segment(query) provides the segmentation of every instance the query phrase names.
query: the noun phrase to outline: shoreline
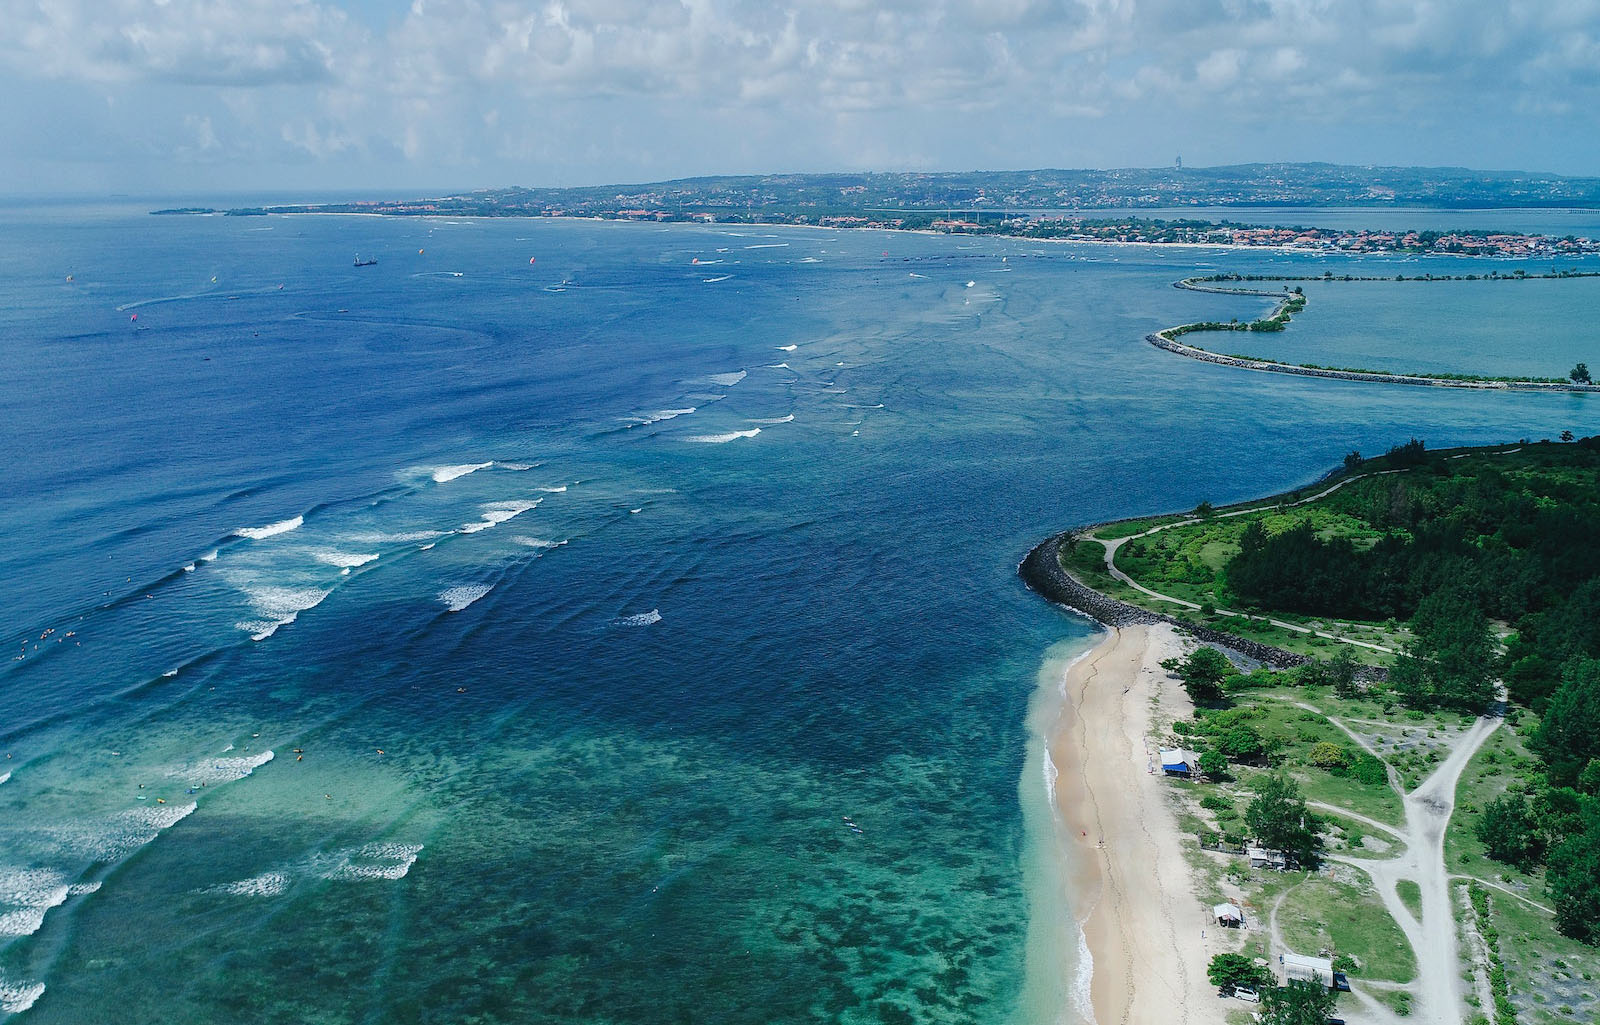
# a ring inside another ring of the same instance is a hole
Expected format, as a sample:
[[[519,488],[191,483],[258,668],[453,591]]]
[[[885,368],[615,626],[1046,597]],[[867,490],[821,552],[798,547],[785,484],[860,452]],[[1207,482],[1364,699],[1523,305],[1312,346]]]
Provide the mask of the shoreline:
[[[1183,645],[1172,625],[1157,623],[1110,628],[1093,647],[1068,664],[1049,697],[1055,712],[1042,723],[1047,757],[1054,772],[1054,811],[1061,825],[1061,843],[1073,914],[1082,947],[1069,999],[1074,1016],[1097,1025],[1170,1025],[1175,1018],[1186,1025],[1223,1025],[1225,1008],[1215,999],[1206,974],[1208,922],[1183,851],[1178,823],[1162,789],[1162,778],[1149,770],[1153,717],[1185,716],[1193,711],[1158,662],[1181,652]]]
[[[151,216],[197,217],[251,217],[342,216],[470,221],[529,220],[665,225],[672,224],[712,227],[778,228],[841,232],[878,232],[981,239],[986,238],[1034,243],[1249,252],[1350,257],[1396,257],[1408,260],[1424,258],[1509,263],[1556,258],[1554,253],[1511,256],[1448,252],[1396,250],[1353,251],[1286,244],[1262,245],[1236,242],[1162,241],[1030,236],[1003,232],[965,232],[872,225],[834,225],[775,222],[732,222],[610,217],[595,215],[551,215],[539,213],[448,213],[432,211],[323,210],[315,209],[275,210],[241,213],[236,209],[195,209],[172,208],[146,211]],[[1566,258],[1596,255],[1594,253],[1561,255]],[[1543,208],[1489,208],[1482,211]],[[1589,208],[1551,208],[1585,210]]]

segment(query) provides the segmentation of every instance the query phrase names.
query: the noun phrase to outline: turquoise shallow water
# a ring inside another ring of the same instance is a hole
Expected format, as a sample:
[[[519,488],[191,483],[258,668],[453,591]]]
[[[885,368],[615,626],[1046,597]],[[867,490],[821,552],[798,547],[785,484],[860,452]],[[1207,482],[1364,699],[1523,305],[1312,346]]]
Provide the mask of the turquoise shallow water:
[[[1404,373],[1468,373],[1492,376],[1564,377],[1577,361],[1600,361],[1600,330],[1593,313],[1600,305],[1600,278],[1573,278],[1552,280],[1413,282],[1312,282],[1300,284],[1309,299],[1307,309],[1284,332],[1227,338],[1210,334],[1208,348],[1293,362]],[[1426,270],[1454,274],[1482,271],[1480,264],[1429,261]],[[1410,264],[1410,274],[1425,272]]]
[[[1201,315],[1250,315],[1262,301],[1181,293],[1169,283],[1195,271],[1322,269],[1327,260],[893,235],[617,224],[326,218],[177,218],[59,210],[0,221],[0,430],[4,430],[0,576],[10,650],[0,687],[0,1006],[23,1022],[1038,1021],[1057,1017],[1073,959],[1028,715],[1042,669],[1091,633],[1022,590],[1014,564],[1043,533],[1077,522],[1251,496],[1315,478],[1353,447],[1373,451],[1415,434],[1439,445],[1598,429],[1584,396],[1478,396],[1289,380],[1194,364],[1142,344],[1147,331]]]

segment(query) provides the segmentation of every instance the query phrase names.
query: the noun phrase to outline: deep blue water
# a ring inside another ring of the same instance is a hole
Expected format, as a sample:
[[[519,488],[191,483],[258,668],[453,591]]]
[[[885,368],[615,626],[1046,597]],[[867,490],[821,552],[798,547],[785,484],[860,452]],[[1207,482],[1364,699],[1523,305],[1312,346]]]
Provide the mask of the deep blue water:
[[[880,234],[540,221],[453,222],[374,218],[171,218],[62,208],[0,220],[1,591],[9,649],[0,688],[0,1005],[31,1022],[1033,1021],[1053,1018],[1062,980],[1028,970],[1030,925],[1071,912],[1024,881],[1052,838],[1023,812],[1044,788],[1024,767],[1037,674],[1051,647],[1091,633],[1022,590],[1014,565],[1040,536],[1073,523],[1269,493],[1319,476],[1352,448],[1375,452],[1415,434],[1438,446],[1600,430],[1587,397],[1474,394],[1290,379],[1197,364],[1145,346],[1145,332],[1189,319],[1257,315],[1266,301],[1172,290],[1187,273],[1342,268],[1340,260]]]

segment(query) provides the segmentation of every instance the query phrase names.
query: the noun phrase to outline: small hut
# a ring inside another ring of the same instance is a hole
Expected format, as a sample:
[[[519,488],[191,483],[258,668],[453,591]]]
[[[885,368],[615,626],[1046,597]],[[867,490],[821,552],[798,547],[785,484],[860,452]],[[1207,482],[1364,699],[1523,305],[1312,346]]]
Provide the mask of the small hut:
[[[1161,748],[1160,753],[1160,762],[1162,770],[1165,775],[1187,777],[1191,776],[1198,771],[1198,755],[1194,752],[1179,748]]]
[[[1287,953],[1281,956],[1286,980],[1318,983],[1330,989],[1336,988],[1335,976],[1331,959]]]
[[[1241,908],[1231,903],[1222,903],[1214,906],[1213,911],[1215,919],[1218,925],[1228,928],[1242,928],[1245,922],[1244,914]]]

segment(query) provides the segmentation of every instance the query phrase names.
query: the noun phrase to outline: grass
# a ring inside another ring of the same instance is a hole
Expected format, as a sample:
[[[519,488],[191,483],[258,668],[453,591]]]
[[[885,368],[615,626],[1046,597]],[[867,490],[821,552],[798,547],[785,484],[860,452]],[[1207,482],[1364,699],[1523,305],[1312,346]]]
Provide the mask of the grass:
[[[1368,885],[1357,885],[1315,875],[1301,884],[1279,910],[1278,921],[1287,946],[1305,954],[1325,950],[1354,957],[1361,967],[1352,976],[1383,981],[1407,982],[1416,977],[1415,958],[1405,937]]]
[[[1402,902],[1415,918],[1421,920],[1421,896],[1419,884],[1411,880],[1399,880],[1396,885],[1397,893]]]
[[[1510,993],[1522,1025],[1541,1025],[1600,1020],[1600,951],[1558,934],[1551,916],[1514,897],[1490,888],[1491,913],[1498,930]],[[1514,726],[1509,720],[1483,745],[1463,772],[1456,794],[1457,809],[1446,835],[1446,864],[1453,874],[1470,876],[1512,888],[1545,905],[1551,904],[1541,871],[1528,874],[1489,858],[1471,829],[1481,808],[1531,771],[1532,761],[1521,737],[1536,724],[1533,715],[1521,711]]]

